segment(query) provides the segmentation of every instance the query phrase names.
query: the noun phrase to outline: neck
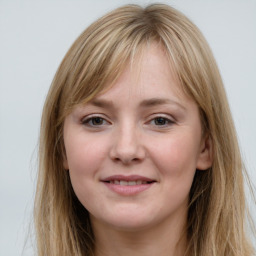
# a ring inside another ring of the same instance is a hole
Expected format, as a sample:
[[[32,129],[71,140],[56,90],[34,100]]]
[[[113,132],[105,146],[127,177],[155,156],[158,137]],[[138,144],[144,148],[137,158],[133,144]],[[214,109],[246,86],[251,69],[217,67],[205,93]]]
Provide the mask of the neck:
[[[93,224],[93,228],[96,240],[95,241],[95,256],[115,256],[119,255],[126,256],[149,256],[153,255],[164,256],[184,256],[187,244],[186,233],[184,231],[185,223],[184,218],[173,220],[172,225],[164,223],[159,224],[157,227],[138,230],[122,230],[113,228],[106,225],[102,228],[103,223],[98,223],[94,219]]]

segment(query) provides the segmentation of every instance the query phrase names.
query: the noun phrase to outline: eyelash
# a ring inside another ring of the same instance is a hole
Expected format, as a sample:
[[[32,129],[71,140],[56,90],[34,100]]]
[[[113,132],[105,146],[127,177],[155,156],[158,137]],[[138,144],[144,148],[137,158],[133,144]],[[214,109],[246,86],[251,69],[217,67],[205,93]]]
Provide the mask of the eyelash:
[[[104,118],[100,116],[89,116],[81,121],[82,124],[87,126],[89,127],[93,127],[97,128],[111,123]],[[147,123],[151,125],[156,126],[160,128],[165,128],[170,126],[174,124],[175,122],[172,120],[166,117],[159,115],[160,116],[156,116],[148,121]],[[159,125],[155,122],[159,122],[160,121]],[[95,122],[96,120],[96,124]]]
[[[84,119],[83,119],[81,123],[84,125],[91,127],[99,127],[107,124],[108,123],[109,123],[106,119],[100,116],[90,116],[92,117],[88,117]],[[97,120],[97,122],[100,121],[100,123],[96,124],[92,123],[95,121]]]
[[[155,117],[149,121],[149,123],[155,126],[163,128],[168,127],[171,125],[173,125],[175,122],[172,120],[166,117],[162,116],[157,116]],[[162,120],[160,121],[165,123],[163,124],[158,124],[157,126],[156,122],[157,120],[159,121]],[[154,122],[153,124],[151,123]]]

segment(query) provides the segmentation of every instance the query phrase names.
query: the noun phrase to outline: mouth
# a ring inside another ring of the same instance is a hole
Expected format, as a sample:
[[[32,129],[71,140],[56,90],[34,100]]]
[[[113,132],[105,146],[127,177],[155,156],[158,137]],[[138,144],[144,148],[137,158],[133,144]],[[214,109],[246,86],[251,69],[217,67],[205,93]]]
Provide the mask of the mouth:
[[[150,188],[153,184],[157,182],[158,181],[145,177],[136,175],[128,176],[118,175],[114,175],[116,176],[111,176],[101,180],[109,189],[121,195],[126,195],[126,196],[138,194],[139,193]]]
[[[131,181],[121,180],[112,180],[108,181],[103,181],[110,184],[112,184],[124,186],[132,186],[146,184],[150,184],[156,181],[152,181],[136,180]]]

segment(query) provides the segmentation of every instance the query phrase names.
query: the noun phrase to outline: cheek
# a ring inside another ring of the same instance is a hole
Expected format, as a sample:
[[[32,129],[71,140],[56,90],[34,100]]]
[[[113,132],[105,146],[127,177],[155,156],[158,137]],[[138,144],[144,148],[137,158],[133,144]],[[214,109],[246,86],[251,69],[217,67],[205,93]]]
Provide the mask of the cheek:
[[[106,147],[104,147],[104,142],[103,140],[99,143],[91,138],[85,138],[78,136],[67,140],[65,144],[67,159],[70,171],[80,175],[87,175],[92,173],[98,169],[104,158],[106,154]]]
[[[175,169],[180,169],[177,167],[187,166],[189,165],[196,166],[196,165],[198,154],[199,145],[189,136],[185,136],[175,137],[174,135],[174,138],[167,139],[161,146],[156,147],[158,152],[158,156],[161,162],[171,166],[176,167]]]
[[[78,136],[79,132],[76,136],[66,138],[65,143],[66,154],[69,172],[72,185],[75,192],[79,199],[82,199],[81,196],[85,197],[90,196],[90,190],[88,190],[92,181],[96,179],[97,170],[98,170],[101,163],[100,159],[103,154],[103,149],[98,144],[93,142],[90,138],[83,138],[82,136]]]
[[[151,156],[152,164],[157,171],[161,186],[160,189],[161,198],[156,195],[157,200],[161,202],[159,210],[167,215],[171,212],[179,211],[186,211],[187,209],[189,194],[196,169],[196,163],[198,146],[198,142],[192,137],[183,133],[180,137],[177,133],[169,136],[163,140],[154,140],[154,150],[152,146],[150,154]]]
[[[172,136],[161,142],[161,144],[155,142],[155,153],[153,157],[155,165],[156,165],[163,179],[168,179],[169,183],[171,183],[171,188],[178,186],[183,187],[190,187],[196,170],[197,158],[198,158],[199,140],[195,139],[195,137],[184,134],[180,135],[176,134]]]
[[[96,141],[91,138],[84,138],[80,136],[76,138],[74,137],[71,139],[66,141],[65,145],[66,149],[67,160],[69,167],[69,172],[72,186],[76,195],[82,204],[89,210],[91,203],[91,198],[95,198],[97,195],[95,189],[93,189],[95,185],[95,181],[97,181],[99,177],[99,171],[104,164],[104,160],[106,153],[106,147],[104,147],[104,141],[101,143],[96,143]]]

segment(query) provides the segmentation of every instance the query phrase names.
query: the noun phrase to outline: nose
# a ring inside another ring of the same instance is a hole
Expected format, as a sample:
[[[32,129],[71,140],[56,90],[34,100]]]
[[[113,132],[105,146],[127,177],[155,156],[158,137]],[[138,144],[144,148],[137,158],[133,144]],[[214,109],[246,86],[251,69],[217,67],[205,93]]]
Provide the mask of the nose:
[[[142,142],[142,137],[137,128],[133,126],[125,126],[127,127],[117,129],[117,132],[113,135],[114,138],[112,142],[113,143],[110,152],[110,157],[113,161],[122,163],[125,165],[142,162],[146,155],[145,149]]]

